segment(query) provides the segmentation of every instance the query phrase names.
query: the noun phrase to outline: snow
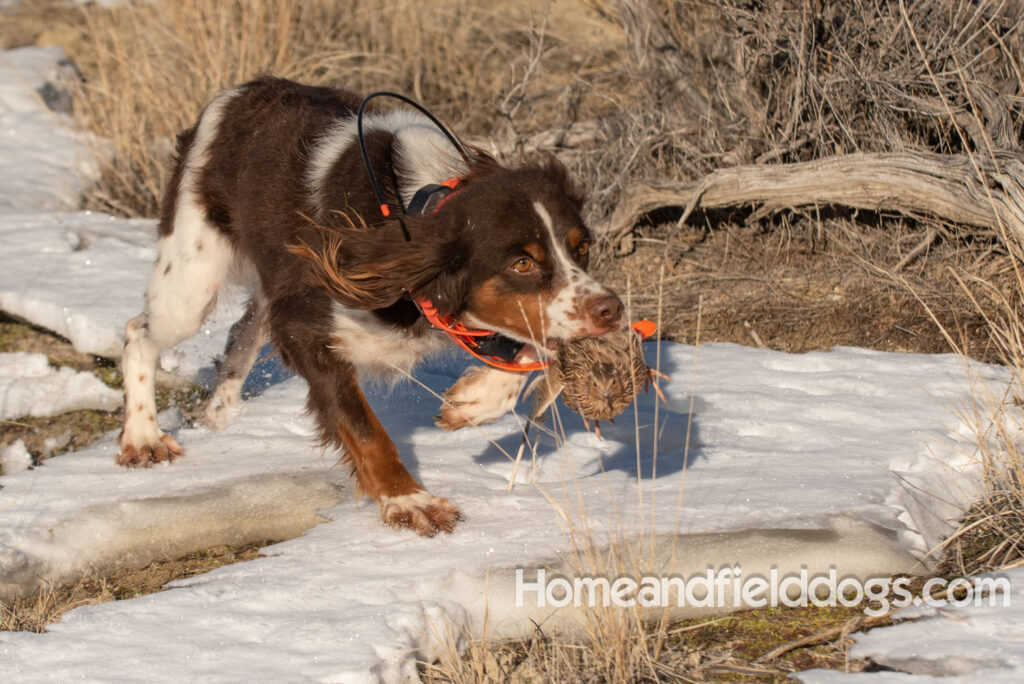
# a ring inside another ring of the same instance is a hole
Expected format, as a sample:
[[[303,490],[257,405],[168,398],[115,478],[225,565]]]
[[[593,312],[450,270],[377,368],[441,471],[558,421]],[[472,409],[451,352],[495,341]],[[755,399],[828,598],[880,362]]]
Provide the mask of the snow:
[[[84,176],[94,173],[94,163],[76,140],[67,114],[50,110],[42,97],[47,85],[57,91],[64,89],[63,50],[58,47],[28,47],[0,52],[0,176],[3,180],[0,204],[19,209],[44,210],[63,210],[78,207]]]
[[[855,641],[850,654],[854,658],[869,658],[876,663],[900,672],[900,681],[915,682],[940,681],[953,684],[971,682],[1020,682],[1024,671],[1024,585],[1024,568],[985,577],[1006,577],[1010,583],[1010,605],[1006,607],[1000,599],[992,605],[945,606],[941,608],[916,607],[906,609],[896,614],[899,624],[852,635]],[[801,681],[819,684],[886,681],[876,673],[849,675],[819,670],[800,674]]]
[[[0,309],[49,329],[70,340],[79,351],[119,359],[123,347],[125,323],[142,310],[145,287],[155,256],[155,222],[147,220],[125,220],[94,212],[23,212],[2,210],[4,196],[0,193],[0,242],[3,246],[4,269],[0,269]],[[162,356],[163,367],[190,378],[200,367],[186,362],[185,358],[207,360],[220,351],[231,323],[241,315],[243,307],[238,296],[226,296],[199,336],[182,346],[180,351]]]
[[[852,656],[870,658],[877,663],[902,671],[943,677],[961,675],[975,681],[1020,681],[1024,666],[1024,614],[1020,607],[1024,602],[1024,570],[1018,569],[1001,574],[1010,580],[1012,605],[976,606],[952,606],[914,611],[924,615],[914,622],[906,622],[884,629],[856,635],[856,644],[852,650]]]
[[[25,445],[23,440],[19,439],[9,445],[0,448],[0,474],[10,474],[23,471],[29,468],[32,464],[32,458]]]
[[[596,439],[559,403],[560,428],[527,454],[513,490],[508,489],[524,408],[490,425],[445,434],[431,425],[440,393],[464,370],[467,361],[455,354],[422,366],[415,382],[368,389],[367,394],[412,472],[432,491],[458,504],[466,518],[454,533],[429,540],[382,526],[375,503],[356,499],[345,467],[314,446],[313,422],[303,412],[306,384],[266,360],[247,384],[248,401],[225,431],[181,426],[172,410],[158,417],[188,452],[177,464],[131,471],[114,466],[115,435],[26,471],[11,466],[0,479],[0,598],[24,594],[40,587],[217,544],[287,538],[263,549],[260,558],[175,582],[166,592],[72,610],[44,634],[0,633],[4,682],[51,680],[158,680],[417,681],[415,658],[431,656],[433,637],[446,626],[467,636],[521,634],[541,623],[548,629],[580,629],[578,610],[515,606],[515,569],[603,573],[602,556],[572,553],[581,541],[603,551],[615,545],[633,554],[620,570],[689,574],[738,564],[746,575],[826,569],[861,578],[912,570],[976,495],[980,484],[971,431],[961,418],[982,382],[998,393],[1010,379],[1003,370],[947,355],[890,354],[857,349],[795,355],[724,344],[647,346],[648,360],[670,376],[665,405],[646,395]],[[77,157],[60,117],[42,108],[32,94],[51,73],[59,54],[47,48],[3,53],[0,70],[0,121],[9,134],[0,146],[0,308],[68,337],[81,351],[117,357],[126,321],[139,312],[153,251],[153,223],[73,211],[80,183]],[[1023,671],[1019,608],[934,613],[919,621],[858,635],[854,655],[923,674],[871,673],[879,681],[930,681],[933,675],[1010,677]],[[229,296],[198,338],[163,356],[162,365],[184,379],[206,380],[241,299]],[[16,444],[3,451],[5,465],[26,460]],[[846,675],[814,671],[806,681],[830,681]],[[924,643],[940,644],[934,658],[922,653]]]
[[[29,416],[36,417],[46,417],[80,409],[113,410],[119,407],[123,401],[121,392],[108,387],[94,374],[65,367],[57,368],[50,366],[45,354],[17,352],[13,353],[0,353],[0,419],[12,419]]]
[[[189,676],[217,678],[221,675],[368,681],[412,675],[413,658],[430,647],[423,611],[446,615],[456,628],[479,634],[486,608],[491,635],[528,631],[531,618],[571,628],[578,614],[514,606],[514,568],[573,567],[567,527],[587,528],[599,548],[621,540],[641,551],[653,542],[652,568],[688,575],[706,568],[739,563],[747,574],[836,566],[842,575],[869,576],[908,570],[927,547],[926,534],[903,506],[905,477],[964,462],[971,445],[948,406],[970,399],[963,361],[957,357],[890,354],[854,349],[795,356],[725,344],[692,347],[672,344],[661,349],[668,403],[660,406],[657,475],[652,478],[654,395],[604,429],[605,441],[597,441],[562,407],[565,439],[545,438],[512,492],[506,486],[520,434],[515,415],[480,428],[445,434],[430,425],[438,400],[415,383],[371,390],[369,397],[412,470],[430,490],[457,503],[467,518],[453,535],[428,540],[382,527],[374,504],[354,500],[344,469],[314,448],[312,422],[302,414],[305,386],[299,377],[278,382],[247,402],[233,424],[219,434],[195,427],[175,430],[188,456],[172,466],[134,472],[113,466],[114,438],[4,479],[0,497],[3,591],[13,594],[129,560],[133,565],[180,548],[273,535],[263,530],[279,517],[309,520],[320,506],[328,521],[287,542],[264,548],[264,557],[175,583],[175,590],[144,598],[76,610],[45,635],[13,634],[0,636],[0,654],[16,682],[47,671],[53,678],[109,676],[111,644],[132,650],[132,676],[159,679],[170,661],[189,661]],[[418,377],[435,393],[453,382],[465,364],[456,356],[427,365]],[[960,464],[956,470],[969,499],[973,470]],[[638,478],[634,420],[639,424],[641,474]],[[992,382],[1004,377],[996,368],[976,368]]]

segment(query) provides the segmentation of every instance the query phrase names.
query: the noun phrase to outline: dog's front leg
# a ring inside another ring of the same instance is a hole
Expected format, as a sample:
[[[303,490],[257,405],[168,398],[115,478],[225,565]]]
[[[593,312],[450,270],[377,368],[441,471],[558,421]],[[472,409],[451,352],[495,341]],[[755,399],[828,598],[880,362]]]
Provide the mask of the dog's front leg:
[[[436,425],[446,430],[456,430],[467,426],[484,424],[496,420],[514,408],[530,373],[503,370],[489,367],[474,366],[468,369],[453,386],[444,392],[441,412],[435,419]]]
[[[400,460],[397,449],[369,405],[358,383],[354,367],[329,348],[328,338],[312,340],[308,330],[303,331],[301,323],[295,326],[281,325],[279,315],[274,337],[286,363],[305,377],[309,385],[308,407],[316,418],[323,444],[341,448],[356,478],[359,492],[379,501],[383,521],[396,528],[410,528],[425,536],[432,536],[440,531],[451,532],[460,518],[459,510],[443,498],[432,496],[411,475]]]
[[[400,460],[397,449],[367,402],[360,388],[353,367],[347,367],[335,373],[333,387],[326,387],[317,395],[333,390],[333,401],[324,396],[311,397],[325,443],[333,442],[344,449],[346,459],[356,476],[360,492],[377,500],[380,505],[382,518],[388,524],[397,528],[412,528],[421,535],[432,536],[440,531],[451,532],[460,517],[458,509],[446,500],[429,494],[411,475]]]

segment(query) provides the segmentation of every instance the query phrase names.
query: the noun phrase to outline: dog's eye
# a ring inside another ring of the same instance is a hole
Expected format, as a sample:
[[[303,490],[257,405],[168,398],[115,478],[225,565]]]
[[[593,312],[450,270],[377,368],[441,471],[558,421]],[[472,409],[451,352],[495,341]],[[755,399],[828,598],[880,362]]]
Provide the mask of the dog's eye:
[[[578,255],[582,257],[587,255],[589,251],[589,246],[590,246],[588,242],[581,242],[577,249]]]
[[[514,262],[511,267],[516,273],[523,274],[530,272],[533,268],[534,262],[530,257],[521,257]]]

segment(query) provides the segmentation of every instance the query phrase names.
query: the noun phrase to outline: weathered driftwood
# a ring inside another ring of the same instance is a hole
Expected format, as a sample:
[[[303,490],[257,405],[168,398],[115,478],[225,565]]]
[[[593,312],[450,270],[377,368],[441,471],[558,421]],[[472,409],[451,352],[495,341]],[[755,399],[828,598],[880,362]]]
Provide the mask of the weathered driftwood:
[[[757,206],[756,217],[781,209],[812,206],[841,206],[866,210],[899,212],[909,215],[926,215],[952,222],[996,229],[1001,224],[1008,231],[1024,237],[1024,156],[1010,152],[991,155],[945,155],[914,151],[888,153],[840,155],[803,163],[737,166],[716,170],[700,181],[684,184],[637,184],[627,190],[614,214],[597,230],[619,248],[630,246],[633,229],[642,216],[666,207],[683,207],[682,223],[698,206],[707,209],[751,205]]]

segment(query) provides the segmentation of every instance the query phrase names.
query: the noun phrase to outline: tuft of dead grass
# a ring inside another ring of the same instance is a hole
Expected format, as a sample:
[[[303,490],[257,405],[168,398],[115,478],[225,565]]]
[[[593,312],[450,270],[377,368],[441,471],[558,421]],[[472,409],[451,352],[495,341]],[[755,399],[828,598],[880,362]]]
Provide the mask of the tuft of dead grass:
[[[162,591],[171,581],[204,573],[227,564],[251,560],[259,556],[259,549],[272,542],[266,541],[237,547],[219,546],[189,554],[179,559],[156,561],[141,569],[124,569],[102,577],[85,578],[74,584],[48,588],[33,595],[6,603],[0,601],[0,631],[27,631],[39,633],[45,632],[48,625],[59,621],[63,614],[77,607],[133,598]]]
[[[1003,288],[969,273],[959,274],[961,287],[966,291],[972,286],[982,286],[999,304],[993,311],[975,302],[978,311],[982,312],[988,333],[1003,365],[1011,371],[1008,390],[998,391],[980,382],[975,384],[975,404],[964,412],[963,420],[973,432],[977,446],[976,459],[983,472],[984,490],[980,499],[965,513],[957,531],[944,542],[939,552],[940,562],[936,572],[949,576],[972,576],[980,573],[1007,569],[1024,565],[1024,411],[1024,308],[1021,295],[1024,291],[1024,239],[1016,236],[1007,240],[1013,272],[1012,288]]]
[[[888,616],[866,619],[860,607],[839,608],[775,608],[743,611],[716,618],[689,619],[669,624],[640,625],[640,630],[574,640],[546,632],[538,624],[526,638],[491,641],[485,639],[470,642],[461,652],[452,636],[438,645],[439,660],[419,663],[421,674],[426,684],[508,683],[547,681],[574,683],[605,682],[609,683],[735,681],[789,681],[792,673],[815,668],[862,672],[871,664],[850,659],[851,633],[892,623]]]

